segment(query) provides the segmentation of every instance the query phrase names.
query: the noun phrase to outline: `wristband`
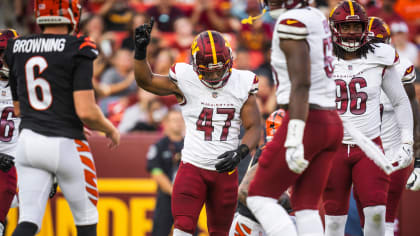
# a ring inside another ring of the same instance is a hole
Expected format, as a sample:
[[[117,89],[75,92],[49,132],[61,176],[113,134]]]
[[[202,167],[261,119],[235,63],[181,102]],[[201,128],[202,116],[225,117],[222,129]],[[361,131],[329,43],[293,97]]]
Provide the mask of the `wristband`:
[[[295,119],[291,119],[288,124],[288,128],[286,140],[284,146],[287,147],[294,147],[302,143],[303,139],[304,130],[305,126],[305,122],[303,120]]]
[[[414,168],[420,168],[420,157],[416,157],[414,160]]]
[[[135,53],[134,58],[137,60],[144,60],[146,57],[147,53],[146,48],[143,49],[135,48]]]
[[[412,130],[411,132],[403,129],[401,131],[401,142],[404,144],[408,144],[413,145],[414,141],[413,143],[413,139]]]
[[[238,150],[237,148],[239,154],[241,158],[242,159],[246,157],[249,153],[249,147],[245,144],[241,144],[238,148]]]

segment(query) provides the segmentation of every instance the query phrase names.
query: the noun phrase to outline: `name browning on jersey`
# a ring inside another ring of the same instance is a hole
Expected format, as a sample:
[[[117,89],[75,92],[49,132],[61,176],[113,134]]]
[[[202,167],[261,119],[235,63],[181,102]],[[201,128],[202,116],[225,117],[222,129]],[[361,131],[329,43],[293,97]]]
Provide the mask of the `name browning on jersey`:
[[[66,39],[64,38],[36,38],[34,39],[17,39],[15,42],[13,49],[13,53],[42,53],[57,52],[61,52],[65,49]]]

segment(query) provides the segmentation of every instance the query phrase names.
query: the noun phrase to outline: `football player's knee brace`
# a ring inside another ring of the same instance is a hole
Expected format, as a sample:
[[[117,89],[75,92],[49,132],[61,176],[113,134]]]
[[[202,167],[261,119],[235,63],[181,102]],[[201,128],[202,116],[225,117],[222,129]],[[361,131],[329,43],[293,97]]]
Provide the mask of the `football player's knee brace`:
[[[347,219],[347,215],[333,216],[329,215],[325,215],[325,236],[341,236],[345,234],[345,226]]]
[[[4,225],[1,221],[0,223],[0,236],[3,235],[4,229]]]
[[[367,235],[375,236],[384,235],[385,233],[385,219],[386,207],[383,205],[378,205],[380,206],[375,206],[365,207],[363,210],[365,217],[364,234]]]
[[[196,224],[194,222],[192,217],[190,216],[177,216],[176,215],[175,220],[174,228],[178,229],[179,231],[189,233],[188,235],[192,235],[194,232]],[[176,234],[179,235],[187,235],[185,234]]]

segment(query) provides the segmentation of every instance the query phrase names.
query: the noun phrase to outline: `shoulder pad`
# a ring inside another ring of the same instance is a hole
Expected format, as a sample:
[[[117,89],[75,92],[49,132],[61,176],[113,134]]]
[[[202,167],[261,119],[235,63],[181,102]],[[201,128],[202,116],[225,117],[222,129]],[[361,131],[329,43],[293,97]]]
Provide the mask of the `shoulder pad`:
[[[302,21],[302,17],[300,17],[292,12],[288,11],[279,17],[278,24],[277,22],[276,30],[280,37],[281,38],[293,39],[297,40],[306,38],[308,35],[308,30],[306,24]]]
[[[99,55],[96,44],[88,37],[87,36],[83,36],[79,34],[79,35],[75,36],[77,37],[77,44],[76,42],[77,50],[77,55],[86,57],[93,60]]]
[[[387,66],[391,66],[399,63],[399,56],[397,52],[394,48],[387,44],[380,43],[374,45],[374,53],[368,53],[367,58],[367,60],[371,63]]]

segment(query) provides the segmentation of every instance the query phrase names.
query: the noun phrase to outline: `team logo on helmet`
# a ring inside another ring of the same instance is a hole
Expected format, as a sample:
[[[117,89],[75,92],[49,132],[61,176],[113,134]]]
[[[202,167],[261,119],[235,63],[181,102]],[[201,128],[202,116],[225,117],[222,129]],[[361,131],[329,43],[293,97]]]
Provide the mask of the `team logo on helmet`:
[[[267,142],[272,140],[271,139],[273,138],[274,134],[279,127],[281,126],[286,113],[284,109],[279,109],[270,114],[270,115],[266,120],[266,136]]]
[[[330,26],[333,36],[333,43],[339,46],[345,50],[349,52],[353,52],[357,50],[367,43],[367,26],[368,20],[366,12],[362,5],[353,0],[347,0],[338,4],[330,13],[329,18]],[[362,27],[362,32],[354,33],[346,33],[342,32],[343,25],[349,23],[360,23]]]
[[[204,31],[197,36],[194,40],[191,47],[192,64],[195,72],[197,73],[200,80],[205,86],[214,89],[224,86],[230,76],[232,69],[232,50],[228,41],[219,32],[213,31]]]
[[[381,18],[377,17],[369,17],[368,20],[368,39],[371,40],[376,39],[381,42],[389,44],[390,42],[390,29],[389,27]]]
[[[61,1],[53,0],[35,0],[35,13],[36,21],[38,25],[63,24],[70,25],[72,31],[77,33],[81,12],[81,5],[79,4],[79,0],[59,0]]]

